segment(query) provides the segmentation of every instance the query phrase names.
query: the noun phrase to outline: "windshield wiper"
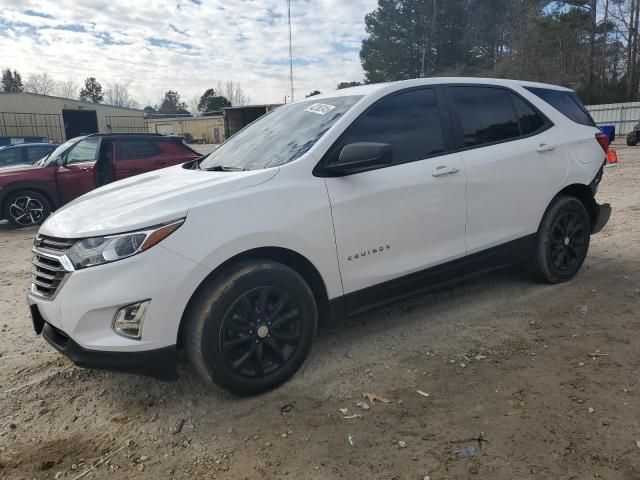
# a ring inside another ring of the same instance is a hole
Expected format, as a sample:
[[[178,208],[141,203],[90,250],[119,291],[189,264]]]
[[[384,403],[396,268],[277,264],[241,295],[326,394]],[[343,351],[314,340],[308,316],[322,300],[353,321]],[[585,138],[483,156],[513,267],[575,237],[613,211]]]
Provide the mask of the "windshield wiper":
[[[210,171],[232,172],[247,171],[247,169],[242,168],[238,167],[226,166],[217,165],[203,170]]]

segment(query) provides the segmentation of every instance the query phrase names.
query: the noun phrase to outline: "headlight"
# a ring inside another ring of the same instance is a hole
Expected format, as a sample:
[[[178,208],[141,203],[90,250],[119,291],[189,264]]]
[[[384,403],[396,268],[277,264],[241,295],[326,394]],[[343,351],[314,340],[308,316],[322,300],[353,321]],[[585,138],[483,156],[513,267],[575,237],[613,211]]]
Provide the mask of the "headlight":
[[[87,238],[77,242],[74,246],[69,249],[66,255],[76,269],[81,269],[112,262],[132,256],[148,249],[155,245],[171,234],[183,224],[184,218],[139,231],[122,234]]]

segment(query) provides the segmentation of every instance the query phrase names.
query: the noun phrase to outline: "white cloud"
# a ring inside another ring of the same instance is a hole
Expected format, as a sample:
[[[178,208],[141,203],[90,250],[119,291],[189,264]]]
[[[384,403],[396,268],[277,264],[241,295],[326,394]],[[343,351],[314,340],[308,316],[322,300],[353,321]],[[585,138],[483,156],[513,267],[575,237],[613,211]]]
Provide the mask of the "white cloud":
[[[178,90],[185,101],[222,81],[239,80],[254,102],[281,102],[289,91],[288,68],[288,36],[286,0],[202,0],[146,1],[116,0],[94,0],[90,2],[71,0],[0,0],[0,46],[2,66],[18,69],[24,77],[45,71],[58,80],[72,79],[81,84],[87,76],[94,76],[104,85],[109,82],[131,80],[132,95],[142,104],[155,104],[166,89]],[[298,99],[313,90],[330,91],[341,81],[363,80],[359,56],[360,43],[365,34],[363,17],[377,6],[377,0],[292,0],[296,95]]]

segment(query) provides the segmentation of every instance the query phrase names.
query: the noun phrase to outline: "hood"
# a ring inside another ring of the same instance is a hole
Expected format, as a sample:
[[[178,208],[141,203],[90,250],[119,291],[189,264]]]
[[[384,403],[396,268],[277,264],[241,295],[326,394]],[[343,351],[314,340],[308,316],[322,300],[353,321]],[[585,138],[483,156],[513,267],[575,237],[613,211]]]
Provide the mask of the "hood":
[[[25,163],[23,164],[18,164],[0,167],[0,176],[7,174],[13,174],[20,173],[20,171],[25,171],[27,172],[34,169],[41,168],[31,164]]]
[[[41,227],[39,233],[50,236],[64,238],[81,238],[126,232],[155,225],[186,216],[190,206],[198,202],[263,183],[274,177],[280,169],[272,169],[243,172],[218,172],[186,169],[181,166],[175,166],[136,176],[96,189],[61,208],[48,218]]]

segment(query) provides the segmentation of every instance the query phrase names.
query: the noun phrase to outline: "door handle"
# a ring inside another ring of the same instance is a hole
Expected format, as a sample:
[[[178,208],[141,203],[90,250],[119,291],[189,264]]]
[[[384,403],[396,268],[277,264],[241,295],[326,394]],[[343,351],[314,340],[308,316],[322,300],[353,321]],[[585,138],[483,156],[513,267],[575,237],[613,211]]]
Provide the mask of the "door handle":
[[[537,151],[538,153],[542,153],[552,151],[555,149],[555,145],[542,143],[537,147]]]
[[[455,174],[459,172],[459,170],[457,167],[442,165],[443,166],[438,166],[432,173],[433,178],[434,177],[440,177],[442,176]]]
[[[91,169],[87,167],[83,167],[85,168],[81,168],[81,171],[90,171]]]

